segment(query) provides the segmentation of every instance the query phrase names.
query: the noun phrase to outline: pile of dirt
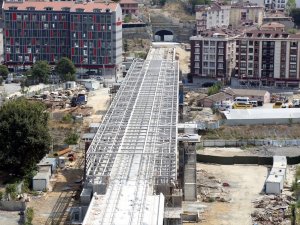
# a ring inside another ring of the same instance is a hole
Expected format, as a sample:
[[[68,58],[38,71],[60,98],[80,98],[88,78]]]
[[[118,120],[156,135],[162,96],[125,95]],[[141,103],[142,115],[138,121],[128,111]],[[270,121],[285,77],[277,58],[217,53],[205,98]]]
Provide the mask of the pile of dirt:
[[[230,184],[226,182],[224,182],[220,179],[217,178],[211,174],[204,170],[200,169],[201,170],[197,170],[197,199],[198,201],[207,202],[212,202],[216,201],[223,202],[229,202],[231,201],[229,188],[230,188]]]
[[[290,213],[289,206],[294,199],[291,196],[287,195],[276,196],[274,195],[264,195],[254,201],[254,207],[256,208],[252,214],[251,215],[253,223],[260,225],[271,225],[290,224]]]

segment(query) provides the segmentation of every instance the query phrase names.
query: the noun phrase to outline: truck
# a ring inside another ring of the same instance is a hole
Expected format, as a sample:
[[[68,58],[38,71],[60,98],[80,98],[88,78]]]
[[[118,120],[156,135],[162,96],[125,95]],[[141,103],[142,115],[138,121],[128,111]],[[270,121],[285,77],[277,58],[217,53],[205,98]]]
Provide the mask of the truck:
[[[78,94],[78,95],[73,97],[71,101],[71,106],[74,107],[87,104],[87,95],[85,94]]]

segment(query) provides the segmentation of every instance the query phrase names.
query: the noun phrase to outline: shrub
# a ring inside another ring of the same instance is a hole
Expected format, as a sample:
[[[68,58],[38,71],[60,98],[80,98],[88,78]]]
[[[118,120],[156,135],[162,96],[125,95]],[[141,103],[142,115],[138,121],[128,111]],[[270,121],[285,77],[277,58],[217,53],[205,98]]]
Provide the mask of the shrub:
[[[34,217],[34,212],[33,208],[29,207],[26,209],[26,221],[25,225],[32,225],[32,221]]]

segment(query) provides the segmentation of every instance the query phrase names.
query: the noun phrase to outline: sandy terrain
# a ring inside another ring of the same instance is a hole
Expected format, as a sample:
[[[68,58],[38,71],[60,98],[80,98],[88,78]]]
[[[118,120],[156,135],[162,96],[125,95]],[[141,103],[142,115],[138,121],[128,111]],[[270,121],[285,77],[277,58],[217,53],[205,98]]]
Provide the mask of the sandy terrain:
[[[189,67],[190,57],[190,52],[185,50],[182,45],[176,45],[176,55],[177,53],[179,58],[180,64],[179,63],[180,70],[181,70],[183,74],[189,73],[190,71]]]
[[[89,116],[91,117],[85,118],[90,122],[100,122],[106,111],[108,107],[110,102],[109,89],[110,88],[105,88],[101,87],[101,88],[97,90],[90,93],[88,100],[87,106],[92,106],[94,111],[94,115]]]
[[[202,164],[197,164],[197,169],[203,169],[208,171],[216,177],[220,178],[224,181],[230,183],[230,194],[232,201],[229,203],[216,202],[210,203],[200,203],[208,207],[204,215],[205,220],[198,224],[209,225],[248,225],[252,224],[250,215],[253,210],[253,206],[251,202],[256,199],[264,186],[264,182],[267,176],[267,167],[261,166],[245,166],[235,165],[231,166]]]

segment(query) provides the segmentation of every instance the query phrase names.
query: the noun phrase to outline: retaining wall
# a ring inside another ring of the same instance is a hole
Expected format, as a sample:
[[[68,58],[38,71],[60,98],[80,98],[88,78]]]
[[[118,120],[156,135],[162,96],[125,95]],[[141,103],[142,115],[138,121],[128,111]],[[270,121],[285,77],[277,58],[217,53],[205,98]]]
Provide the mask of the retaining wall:
[[[300,140],[298,139],[284,140],[273,140],[257,139],[237,140],[225,140],[219,139],[217,140],[202,140],[200,143],[201,146],[206,147],[238,147],[250,145],[257,146],[261,146],[266,145],[279,147],[292,146],[299,146],[300,144]]]

